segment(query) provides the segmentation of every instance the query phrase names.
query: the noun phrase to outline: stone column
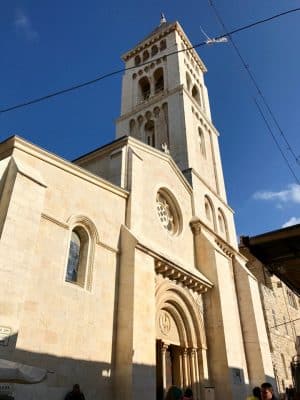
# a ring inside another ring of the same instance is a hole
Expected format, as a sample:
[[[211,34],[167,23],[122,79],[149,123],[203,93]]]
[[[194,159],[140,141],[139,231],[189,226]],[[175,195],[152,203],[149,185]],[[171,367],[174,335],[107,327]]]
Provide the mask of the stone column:
[[[196,370],[195,362],[196,354],[196,349],[190,349],[189,353],[190,363],[190,367],[191,383],[191,387],[193,391],[194,397],[195,398],[197,399],[197,389]]]
[[[189,386],[189,381],[190,383],[189,377],[188,360],[188,352],[186,348],[184,349],[183,350],[183,386],[185,387]]]
[[[165,395],[166,392],[166,357],[166,352],[168,348],[168,345],[164,343],[162,343],[161,351],[162,369],[163,385],[163,389]]]
[[[198,371],[199,369],[199,358],[201,359],[202,363],[202,377],[201,377],[204,381],[208,381],[209,379],[208,367],[207,354],[207,350],[204,348],[198,350]],[[200,376],[200,373],[199,374]]]
[[[180,387],[183,387],[184,385],[184,378],[183,374],[184,374],[183,362],[183,358],[182,354],[179,354],[179,365],[180,373],[179,371],[180,375]]]
[[[200,379],[199,368],[199,364],[198,349],[195,349],[195,355],[194,359],[195,365],[195,369],[196,387],[196,392],[194,397],[198,400],[200,399]]]

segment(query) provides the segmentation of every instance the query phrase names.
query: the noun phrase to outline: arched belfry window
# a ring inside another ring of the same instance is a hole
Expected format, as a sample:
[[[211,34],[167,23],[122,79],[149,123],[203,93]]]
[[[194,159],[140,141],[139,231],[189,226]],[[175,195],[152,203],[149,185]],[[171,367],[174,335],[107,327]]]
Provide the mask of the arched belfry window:
[[[139,65],[141,63],[141,59],[139,55],[138,54],[135,58],[134,63],[135,61],[135,66]]]
[[[155,136],[155,129],[154,122],[153,120],[149,120],[145,125],[145,133],[146,143],[151,146],[154,147],[155,147],[156,143]]]
[[[91,290],[92,286],[93,260],[94,261],[95,244],[99,242],[98,232],[95,226],[91,220],[84,216],[72,216],[68,222],[71,228],[70,232],[68,249],[65,274],[65,281],[76,285],[88,290]]]
[[[140,101],[147,100],[150,96],[150,83],[148,78],[146,77],[142,77],[139,82],[139,97]]]
[[[162,41],[161,39],[160,46],[160,51],[162,51],[166,49],[167,47],[166,41],[164,38]]]
[[[215,213],[213,205],[211,199],[207,196],[206,195],[204,201],[205,213],[206,219],[209,226],[215,230]]]
[[[154,72],[153,77],[154,77],[155,93],[157,93],[164,90],[164,77],[163,68],[159,68]]]
[[[200,150],[202,156],[205,157],[206,157],[206,155],[205,140],[203,131],[199,126],[198,128],[198,135]]]
[[[155,44],[151,49],[151,55],[152,57],[156,55],[158,52],[158,48]]]
[[[199,105],[201,105],[200,94],[199,90],[195,84],[192,89],[192,96],[196,101]]]
[[[69,249],[67,267],[65,280],[69,282],[77,284],[80,286],[84,287],[86,279],[87,267],[88,252],[89,242],[89,238],[88,234],[84,228],[80,227],[76,227],[72,230],[71,235]]]
[[[191,85],[191,78],[188,72],[186,72],[186,82],[187,90],[190,91]]]
[[[223,237],[228,240],[228,233],[227,222],[225,218],[225,216],[222,210],[219,207],[218,212],[218,228],[219,234]]]

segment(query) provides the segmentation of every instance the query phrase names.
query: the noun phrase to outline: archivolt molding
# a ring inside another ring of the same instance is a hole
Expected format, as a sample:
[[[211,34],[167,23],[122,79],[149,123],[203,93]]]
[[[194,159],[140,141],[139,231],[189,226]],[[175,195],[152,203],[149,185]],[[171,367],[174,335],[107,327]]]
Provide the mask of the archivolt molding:
[[[155,270],[157,274],[161,274],[163,277],[167,277],[171,280],[198,293],[205,293],[211,287],[207,283],[203,281],[195,275],[193,275],[182,269],[179,269],[177,266],[169,264],[159,260],[155,260]]]
[[[71,229],[77,225],[81,225],[86,228],[91,237],[91,239],[93,239],[96,244],[100,244],[100,241],[98,231],[94,223],[87,217],[83,215],[73,215],[67,221]]]
[[[193,298],[189,293],[187,289],[177,285],[169,280],[162,280],[157,284],[156,293],[156,312],[158,317],[160,310],[165,310],[171,315],[175,322],[178,330],[180,341],[182,346],[191,348],[200,348],[207,349],[206,339],[203,321],[199,310]]]

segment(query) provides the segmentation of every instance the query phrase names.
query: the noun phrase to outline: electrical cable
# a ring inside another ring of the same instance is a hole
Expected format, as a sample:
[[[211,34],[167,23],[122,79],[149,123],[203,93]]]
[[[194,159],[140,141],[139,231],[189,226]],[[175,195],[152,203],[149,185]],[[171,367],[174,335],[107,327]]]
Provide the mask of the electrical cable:
[[[102,80],[118,74],[124,72],[144,66],[156,61],[156,58],[149,61],[141,64],[137,66],[129,67],[116,70],[99,76],[91,80],[80,83],[75,85],[37,98],[2,109],[0,109],[0,114],[6,113],[17,109],[32,105],[39,102],[82,88],[96,83]],[[222,35],[215,37],[215,39],[219,39],[224,37],[229,36],[253,27],[270,21],[288,14],[300,11],[300,8],[295,8],[272,16],[235,29]],[[166,53],[166,57],[185,51],[198,48],[207,44],[206,41],[204,41],[188,48],[174,51],[167,54]]]
[[[287,146],[287,148],[291,153],[297,164],[299,164],[299,157],[295,153],[292,148],[286,136],[280,126],[276,117],[275,116],[264,95],[248,65],[245,61],[238,47],[235,42],[231,36],[231,33],[229,33],[225,36],[228,36],[239,58],[249,77],[256,89],[263,102],[275,124]],[[269,124],[267,122],[263,114],[262,110],[259,106],[257,102],[255,101],[260,113],[266,124],[268,129],[272,136],[277,146],[289,168],[297,182],[299,185],[299,181],[293,169],[284,154],[281,148],[279,143],[276,139]],[[226,26],[220,14],[214,4],[212,0],[208,0],[217,17],[218,21],[224,30],[225,31],[227,30]]]
[[[278,328],[276,327],[292,323],[293,322],[300,320],[300,318],[297,318],[289,321],[287,321],[283,323],[277,324],[273,326],[269,327],[269,329]]]
[[[266,125],[277,147],[280,152],[290,171],[297,183],[300,185],[300,182],[293,169],[285,155],[279,144],[279,143],[276,138],[272,131],[272,130],[263,113],[263,112],[256,99],[254,99],[254,101],[258,109],[260,114]]]

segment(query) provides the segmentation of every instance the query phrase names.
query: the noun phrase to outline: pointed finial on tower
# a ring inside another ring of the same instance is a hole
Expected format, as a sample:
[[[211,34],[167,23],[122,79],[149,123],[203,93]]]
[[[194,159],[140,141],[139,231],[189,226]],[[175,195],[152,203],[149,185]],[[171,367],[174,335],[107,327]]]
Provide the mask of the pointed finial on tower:
[[[162,13],[161,12],[160,25],[162,25],[164,23],[168,22],[167,21],[164,14]]]

